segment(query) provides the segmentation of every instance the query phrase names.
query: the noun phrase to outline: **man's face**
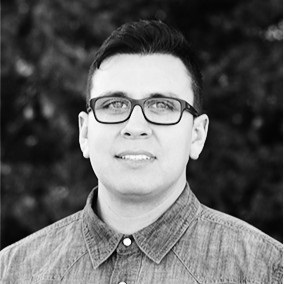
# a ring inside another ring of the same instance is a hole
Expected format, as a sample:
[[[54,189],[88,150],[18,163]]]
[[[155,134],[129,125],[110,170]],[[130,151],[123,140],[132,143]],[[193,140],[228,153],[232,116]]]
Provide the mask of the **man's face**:
[[[189,157],[196,158],[196,150],[192,149],[192,145],[196,139],[193,115],[185,111],[179,124],[169,126],[152,124],[146,121],[139,106],[135,106],[131,116],[126,122],[115,124],[103,124],[96,121],[92,112],[88,114],[84,113],[79,114],[80,128],[80,144],[85,157],[89,157],[94,171],[99,181],[99,185],[116,194],[140,199],[153,197],[165,194],[178,186],[184,186],[186,181],[186,167]],[[192,105],[193,101],[193,94],[190,77],[182,61],[174,56],[161,54],[143,55],[133,55],[124,54],[111,57],[105,60],[94,74],[92,83],[91,98],[118,93],[123,93],[130,98],[137,99],[147,98],[152,94],[159,94],[185,100]]]

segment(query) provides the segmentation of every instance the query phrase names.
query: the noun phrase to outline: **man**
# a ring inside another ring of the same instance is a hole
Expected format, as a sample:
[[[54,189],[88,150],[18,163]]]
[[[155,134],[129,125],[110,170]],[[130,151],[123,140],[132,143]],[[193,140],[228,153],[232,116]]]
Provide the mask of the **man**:
[[[206,138],[209,121],[207,115],[201,113],[201,76],[188,44],[180,33],[160,22],[152,21],[141,21],[127,24],[114,31],[97,52],[89,74],[87,97],[87,112],[79,113],[80,145],[84,157],[90,160],[93,169],[98,179],[98,187],[92,191],[83,210],[56,223],[3,250],[1,254],[1,281],[10,283],[180,283],[280,283],[282,278],[282,259],[280,243],[242,221],[211,209],[199,203],[186,181],[186,166],[189,159],[197,159],[202,151]]]

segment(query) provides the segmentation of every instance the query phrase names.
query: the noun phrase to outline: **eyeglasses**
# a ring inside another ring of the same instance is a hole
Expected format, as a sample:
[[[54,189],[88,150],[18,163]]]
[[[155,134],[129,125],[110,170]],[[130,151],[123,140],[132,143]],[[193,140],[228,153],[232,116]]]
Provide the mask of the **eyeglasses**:
[[[173,125],[178,123],[181,119],[183,111],[187,111],[195,117],[199,115],[197,111],[190,104],[183,100],[175,98],[158,95],[139,100],[132,99],[124,96],[104,96],[91,99],[86,111],[90,112],[92,110],[95,118],[98,122],[106,124],[115,124],[127,121],[130,117],[135,106],[137,105],[141,107],[144,117],[148,122],[159,125]]]

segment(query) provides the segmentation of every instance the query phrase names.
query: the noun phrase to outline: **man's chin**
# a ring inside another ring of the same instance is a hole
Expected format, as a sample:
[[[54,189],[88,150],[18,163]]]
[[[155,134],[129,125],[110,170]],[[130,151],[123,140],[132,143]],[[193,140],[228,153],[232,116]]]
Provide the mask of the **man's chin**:
[[[112,187],[112,191],[118,196],[121,198],[130,200],[134,202],[140,202],[144,200],[148,200],[153,197],[158,189],[151,184],[148,185],[144,183],[146,182],[140,183],[136,181],[130,182],[129,181],[126,183],[116,183],[114,187]]]
[[[116,191],[120,193],[122,195],[126,197],[133,198],[141,198],[141,197],[150,195],[153,193],[154,189],[150,187],[147,187],[144,185],[133,184],[132,186],[128,184],[127,186],[122,186],[118,188],[117,189]]]

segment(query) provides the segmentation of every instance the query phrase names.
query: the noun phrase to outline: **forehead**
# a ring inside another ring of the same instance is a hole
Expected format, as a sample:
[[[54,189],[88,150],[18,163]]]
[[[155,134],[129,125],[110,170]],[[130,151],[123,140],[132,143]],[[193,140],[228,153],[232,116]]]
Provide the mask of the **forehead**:
[[[193,101],[193,95],[191,78],[183,62],[178,58],[171,55],[163,54],[139,55],[141,54],[119,54],[111,57],[103,61],[99,69],[95,71],[92,81],[91,97],[95,97],[114,92],[124,92],[129,96],[137,99],[146,97],[154,93],[158,93],[166,95],[175,96],[179,98],[184,99],[192,103]]]

